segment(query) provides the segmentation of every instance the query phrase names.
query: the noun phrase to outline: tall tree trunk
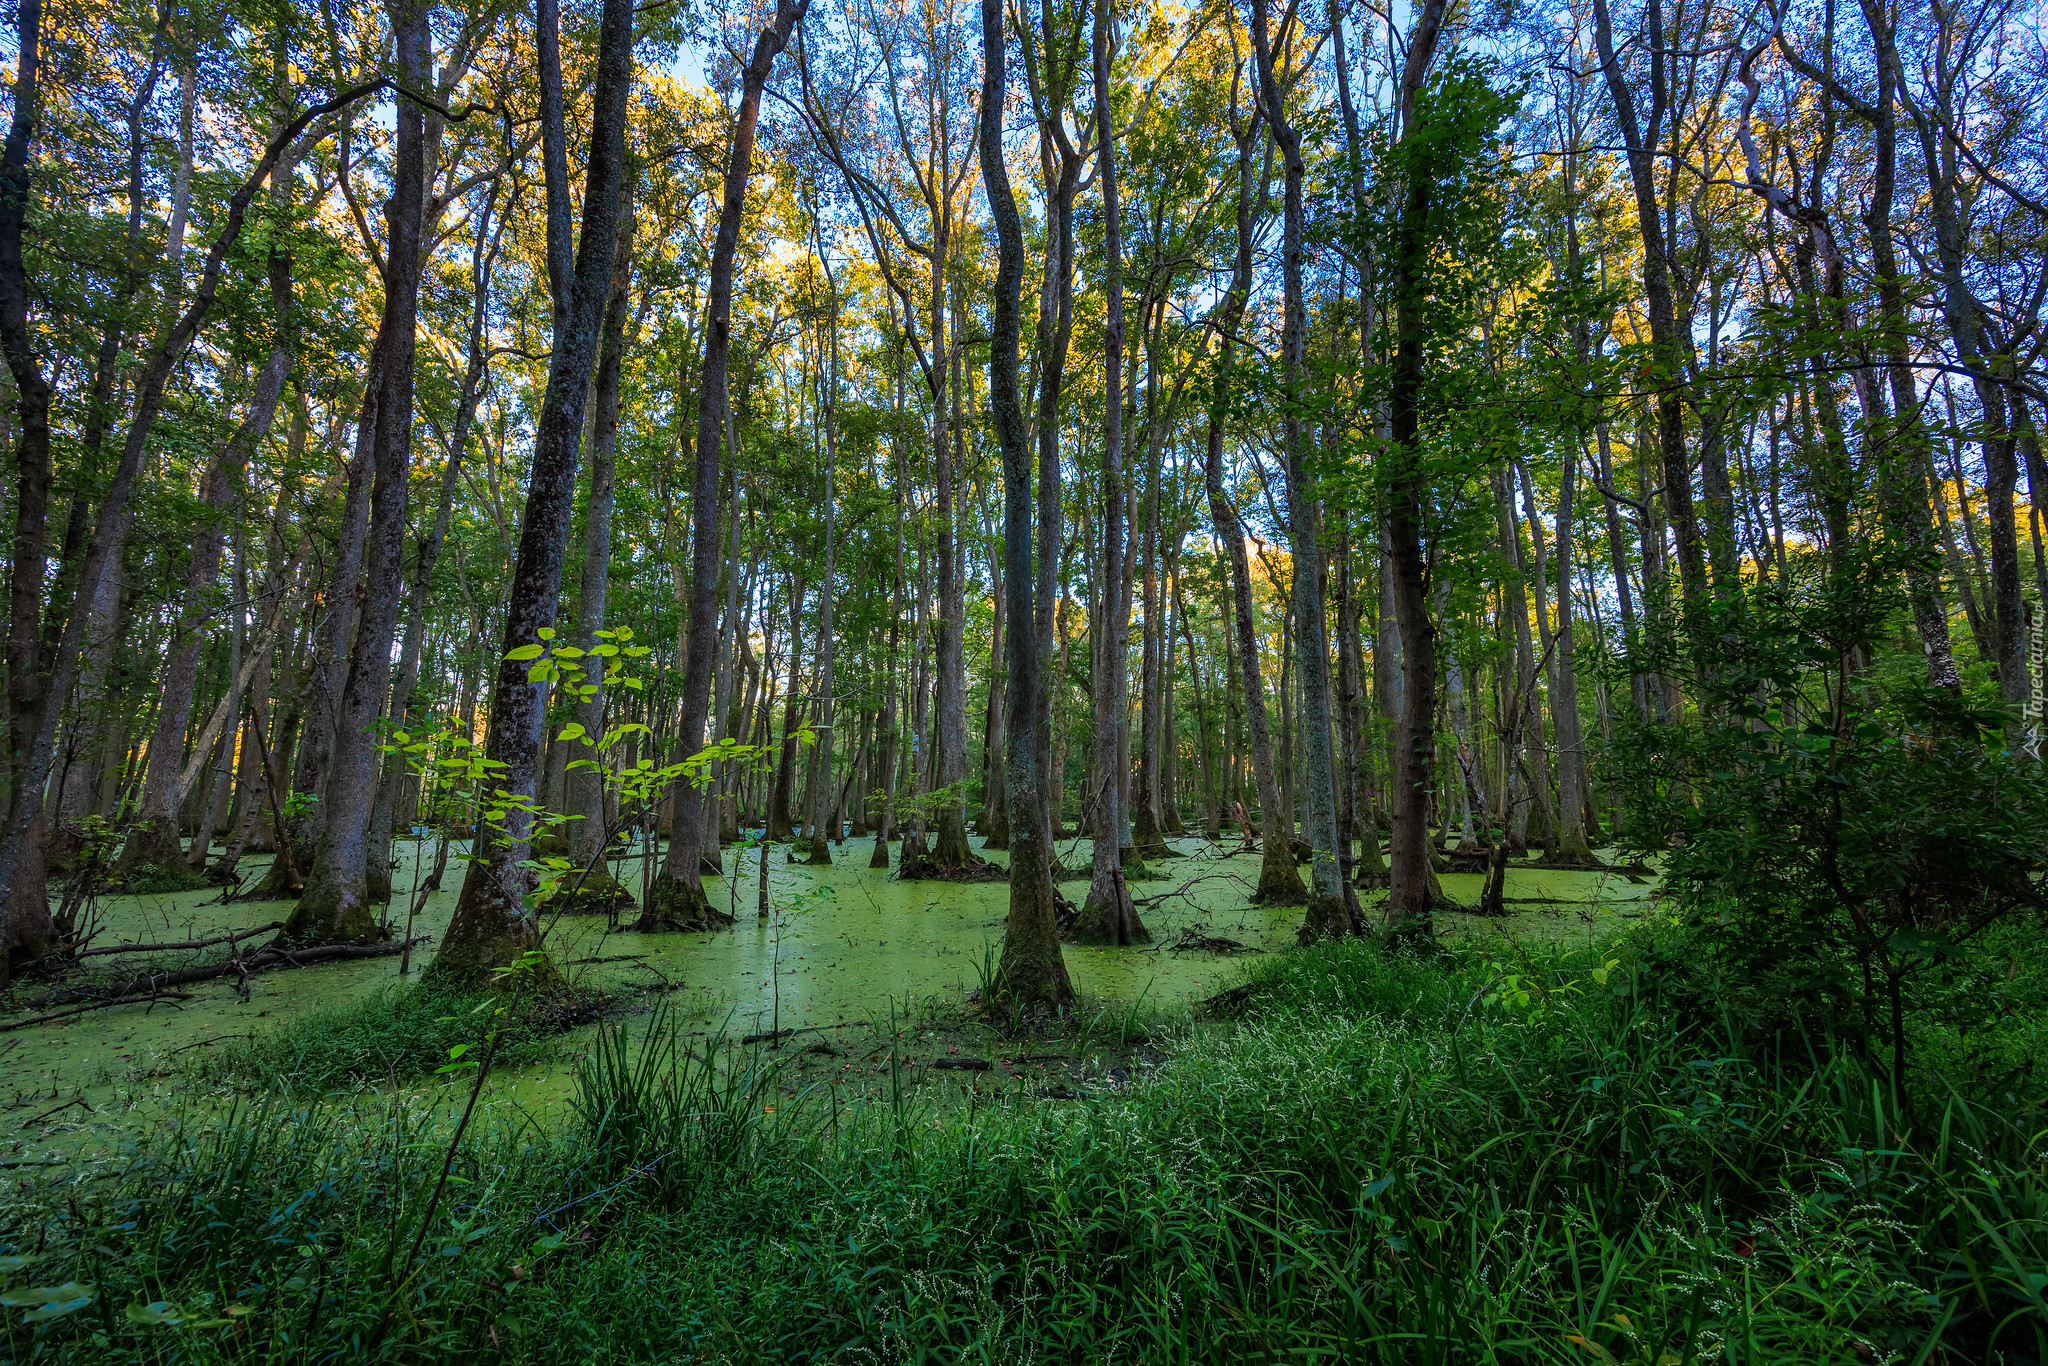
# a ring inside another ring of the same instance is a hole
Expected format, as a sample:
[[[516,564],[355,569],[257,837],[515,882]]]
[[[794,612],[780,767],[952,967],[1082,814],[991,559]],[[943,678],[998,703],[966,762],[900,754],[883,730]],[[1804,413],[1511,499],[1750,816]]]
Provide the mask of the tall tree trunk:
[[[1005,165],[1001,120],[983,119],[978,130],[979,160],[998,240],[998,268],[991,299],[990,400],[1004,474],[1004,589],[1011,628],[1006,638],[1006,662],[1013,699],[1005,718],[1004,776],[1007,804],[1012,817],[1008,914],[996,985],[998,1004],[1018,1011],[1065,1008],[1075,1001],[1057,934],[1058,891],[1053,880],[1048,819],[1040,814],[1048,799],[1038,749],[1050,740],[1049,730],[1036,724],[1044,689],[1042,638],[1030,626],[1039,614],[1050,615],[1056,603],[1034,591],[1030,449],[1022,413],[1019,378],[1019,321],[1024,248],[1021,223]],[[982,108],[993,110],[1005,106],[1006,51],[1001,0],[981,0],[984,57]]]
[[[1093,808],[1092,878],[1072,935],[1077,942],[1123,945],[1150,941],[1138,916],[1125,878],[1120,838],[1125,825],[1127,778],[1129,596],[1124,521],[1127,494],[1123,484],[1123,413],[1124,321],[1119,192],[1110,90],[1109,0],[1096,0],[1092,38],[1097,174],[1101,190],[1105,296],[1102,482],[1104,513],[1101,561],[1095,585],[1099,606],[1093,634],[1091,803]]]
[[[567,190],[567,140],[561,96],[557,0],[541,0],[538,8],[550,279],[556,319],[547,385],[535,429],[533,462],[492,695],[486,755],[500,764],[493,782],[516,802],[535,799],[545,703],[519,651],[542,644],[541,629],[553,630],[572,515],[584,416],[614,269],[627,173],[625,139],[631,78],[632,8],[630,0],[605,0],[601,10],[581,229],[570,268],[571,204]],[[478,828],[479,858],[471,864],[448,929],[428,973],[445,981],[472,982],[538,944],[539,923],[526,903],[531,820],[523,811],[512,810],[496,828]]]
[[[371,909],[368,867],[370,817],[378,784],[376,723],[382,716],[392,672],[391,648],[396,633],[409,498],[418,298],[425,246],[424,200],[427,186],[425,110],[402,95],[397,102],[393,187],[387,209],[385,303],[375,348],[383,354],[376,407],[370,523],[365,542],[364,588],[346,682],[337,710],[331,774],[324,800],[325,827],[304,892],[281,937],[293,943],[365,943],[382,936]],[[431,70],[429,7],[420,0],[394,0],[390,7],[396,66],[412,89],[426,88]]]
[[[1218,341],[1206,436],[1204,478],[1214,535],[1228,562],[1231,606],[1227,645],[1233,650],[1237,676],[1229,681],[1241,694],[1262,826],[1262,864],[1252,901],[1268,905],[1294,904],[1307,899],[1285,827],[1260,673],[1245,530],[1226,494],[1222,478],[1222,452],[1235,363],[1236,341],[1251,287],[1257,219],[1264,214],[1265,186],[1269,179],[1271,148],[1268,144],[1254,190],[1253,152],[1259,140],[1260,116],[1255,112],[1232,130],[1237,147],[1236,253],[1230,287],[1218,306]]]
[[[678,753],[688,758],[702,749],[716,657],[718,560],[717,523],[721,432],[727,395],[731,335],[730,312],[735,259],[753,153],[760,100],[774,62],[807,9],[809,0],[777,0],[773,22],[759,34],[742,76],[741,98],[730,148],[708,276],[704,354],[700,378],[692,496],[692,547],[687,656],[677,740]],[[699,793],[681,784],[674,790],[675,822],[664,865],[652,888],[641,922],[642,929],[701,924],[714,916],[701,881],[704,815]]]
[[[1287,515],[1294,569],[1290,594],[1296,667],[1300,682],[1307,834],[1312,850],[1312,887],[1299,937],[1304,943],[1347,934],[1355,928],[1339,863],[1330,708],[1330,683],[1323,573],[1318,547],[1319,508],[1308,469],[1309,450],[1300,408],[1307,320],[1302,275],[1305,164],[1300,151],[1300,134],[1288,117],[1269,38],[1266,0],[1254,0],[1252,34],[1259,67],[1259,91],[1284,164],[1282,358],[1287,397],[1283,406]]]
[[[816,664],[817,740],[812,747],[816,777],[810,814],[811,838],[807,863],[816,866],[831,866],[830,837],[839,833],[833,820],[834,682],[837,643],[834,634],[834,583],[837,572],[836,470],[839,363],[835,281],[832,296],[835,316],[828,317],[829,351],[821,412],[826,458],[824,498],[825,539]],[[831,266],[825,262],[826,277],[831,278]]]
[[[585,513],[583,560],[579,579],[577,641],[586,652],[597,652],[611,643],[597,633],[605,630],[615,496],[615,459],[625,336],[632,273],[634,220],[630,185],[622,187],[615,251],[596,372],[591,423],[590,484]],[[631,896],[603,867],[608,840],[606,788],[600,774],[588,767],[567,772],[568,847],[579,903],[589,908],[631,904]],[[575,702],[575,720],[594,743],[608,730],[608,701],[602,675],[601,656],[590,653],[593,665],[582,682],[589,689]],[[573,743],[573,759],[600,757],[594,747]]]
[[[162,675],[157,716],[135,824],[118,865],[124,874],[146,866],[159,870],[159,879],[179,868],[184,859],[177,818],[183,740],[191,717],[201,657],[216,610],[212,599],[229,528],[242,500],[244,471],[252,453],[269,433],[293,358],[291,340],[291,262],[288,253],[274,246],[269,259],[270,285],[278,335],[271,354],[255,382],[247,415],[212,461],[199,496],[209,518],[193,541],[182,608]]]
[[[52,394],[29,323],[29,286],[23,258],[23,240],[32,182],[29,160],[40,115],[41,0],[22,0],[17,11],[17,73],[14,83],[12,120],[0,159],[0,342],[15,384],[17,411],[16,453],[17,479],[16,513],[11,560],[10,632],[7,658],[10,713],[9,789],[12,806],[20,807],[32,780],[38,816],[42,800],[40,777],[31,772],[30,759],[45,700],[42,677],[48,667],[41,645],[43,579],[51,470],[49,417]],[[12,878],[0,903],[0,986],[7,982],[12,967],[40,957],[54,943],[39,858],[23,861],[19,846],[12,853],[22,895],[13,895]]]
[[[1658,450],[1667,511],[1675,535],[1681,586],[1687,609],[1704,602],[1707,586],[1701,535],[1692,495],[1691,472],[1685,448],[1683,352],[1687,341],[1678,321],[1670,279],[1669,256],[1656,189],[1657,144],[1672,103],[1664,65],[1669,56],[1664,31],[1662,0],[1645,0],[1643,44],[1649,53],[1651,104],[1647,125],[1639,119],[1633,90],[1615,55],[1607,0],[1594,0],[1594,41],[1624,144],[1643,247],[1643,277],[1652,348]]]
[[[1421,544],[1426,487],[1419,440],[1426,327],[1423,314],[1429,212],[1435,189],[1427,157],[1420,157],[1409,172],[1398,219],[1390,286],[1398,315],[1389,409],[1390,458],[1395,466],[1388,484],[1387,532],[1393,604],[1404,657],[1401,711],[1395,739],[1388,924],[1395,933],[1429,933],[1429,918],[1442,898],[1436,879],[1427,824],[1435,764],[1436,627],[1426,599],[1427,571]],[[1417,101],[1433,62],[1445,13],[1444,0],[1428,0],[1415,19],[1399,87],[1400,137],[1404,140],[1415,134]]]
[[[491,266],[495,263],[502,220],[491,217],[497,198],[494,189],[487,197],[481,220],[476,226],[477,246],[471,264],[472,305],[464,373],[442,471],[434,520],[417,548],[406,622],[390,707],[397,729],[409,733],[414,729],[417,684],[421,670],[433,576],[451,523],[454,497],[489,362],[483,331]],[[366,867],[371,901],[390,900],[390,847],[397,802],[408,772],[403,752],[387,755],[370,823]]]

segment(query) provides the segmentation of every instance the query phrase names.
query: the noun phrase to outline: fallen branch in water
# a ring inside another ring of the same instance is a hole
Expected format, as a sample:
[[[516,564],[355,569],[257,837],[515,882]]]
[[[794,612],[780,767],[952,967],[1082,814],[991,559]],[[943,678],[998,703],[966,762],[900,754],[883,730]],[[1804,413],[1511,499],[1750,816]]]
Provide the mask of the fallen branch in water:
[[[45,1111],[17,1125],[17,1129],[33,1125],[75,1106],[86,1108],[91,1113],[90,1107],[82,1097],[75,1098]]]
[[[83,949],[74,954],[78,958],[103,955],[201,949],[223,943],[231,944],[258,934],[283,928],[286,922],[279,921],[214,937],[179,943],[112,945]]]
[[[303,966],[326,961],[386,956],[402,952],[408,943],[415,945],[429,942],[430,936],[421,936],[409,941],[396,941],[367,945],[326,945],[301,949],[265,948],[245,957],[235,957],[214,965],[173,970],[139,977],[108,987],[83,987],[62,995],[44,998],[34,1004],[111,996],[119,997],[230,976],[283,965]]]
[[[68,1018],[94,1010],[124,1005],[169,1000],[190,1000],[190,993],[168,992],[154,992],[141,995],[126,994],[117,998],[92,1002],[84,1005],[27,1019],[0,1024],[0,1032],[16,1030]]]
[[[1141,907],[1151,905],[1174,897],[1183,896],[1192,887],[1204,881],[1216,878],[1223,878],[1243,884],[1245,880],[1240,874],[1226,872],[1211,872],[1201,874],[1185,882],[1171,891],[1145,898],[1134,898],[1133,905]]]
[[[771,1030],[765,1034],[749,1034],[740,1040],[741,1044],[763,1044],[779,1038],[792,1038],[798,1034],[820,1034],[826,1030],[863,1030],[869,1026],[867,1020],[849,1020],[844,1024],[815,1024],[806,1030]]]

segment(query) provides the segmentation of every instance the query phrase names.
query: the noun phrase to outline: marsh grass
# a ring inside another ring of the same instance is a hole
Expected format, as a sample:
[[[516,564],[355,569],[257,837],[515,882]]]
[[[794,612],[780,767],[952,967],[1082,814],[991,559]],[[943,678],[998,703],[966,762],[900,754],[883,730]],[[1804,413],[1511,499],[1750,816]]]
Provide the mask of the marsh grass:
[[[276,1030],[191,1056],[184,1068],[194,1079],[245,1092],[275,1091],[311,1095],[354,1088],[412,1082],[448,1062],[451,1048],[476,1041],[487,1027],[484,1019],[497,1000],[493,993],[451,991],[424,984],[397,982],[364,999],[296,1016]],[[499,1063],[512,1067],[543,1059],[566,1029],[598,1019],[611,1003],[604,996],[574,989],[522,1008],[500,1042]]]
[[[252,1099],[232,1122],[172,1126],[120,1163],[15,1190],[0,1213],[0,1248],[26,1260],[8,1286],[92,1285],[92,1302],[35,1326],[10,1309],[6,1340],[15,1361],[1269,1361],[1684,1363],[2038,1362],[2048,1358],[2048,1178],[2039,1094],[1965,1092],[1927,1074],[1910,1119],[1852,1048],[1673,1009],[1630,946],[1512,953],[1473,949],[1417,961],[1348,942],[1275,957],[1253,968],[1243,1021],[1184,1033],[1169,1064],[1147,1085],[1081,1102],[924,1105],[898,1088],[889,1102],[847,1108],[821,1087],[791,1101],[765,1055],[693,1039],[669,1018],[631,1035],[612,1025],[578,1070],[575,1122],[562,1133],[486,1125],[460,1154],[455,1189],[399,1297],[378,1270],[421,1212],[447,1116],[425,1101]]]

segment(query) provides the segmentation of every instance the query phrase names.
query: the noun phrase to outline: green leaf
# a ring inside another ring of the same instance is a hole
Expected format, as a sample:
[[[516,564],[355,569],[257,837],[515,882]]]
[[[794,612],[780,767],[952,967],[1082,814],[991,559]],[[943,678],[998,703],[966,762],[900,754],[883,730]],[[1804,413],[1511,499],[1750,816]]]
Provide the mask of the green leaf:
[[[558,741],[566,741],[581,738],[587,734],[585,727],[579,723],[571,722],[564,726],[557,736]]]
[[[24,1288],[0,1293],[0,1306],[13,1307],[28,1307],[68,1301],[81,1296],[90,1296],[93,1292],[93,1286],[72,1281],[56,1287],[40,1287]]]
[[[97,1300],[97,1292],[93,1286],[73,1281],[57,1287],[28,1289],[0,1294],[0,1304],[12,1307],[36,1306],[23,1316],[23,1323],[44,1323],[63,1317],[89,1306]]]
[[[186,1315],[174,1304],[166,1300],[149,1304],[131,1303],[125,1308],[125,1317],[132,1323],[148,1326],[179,1325],[185,1322]]]
[[[506,655],[506,659],[510,661],[520,661],[536,659],[542,655],[543,651],[542,646],[535,644],[518,646]]]
[[[544,641],[552,640],[556,634],[555,630],[550,627],[541,627],[536,632],[537,637]]]

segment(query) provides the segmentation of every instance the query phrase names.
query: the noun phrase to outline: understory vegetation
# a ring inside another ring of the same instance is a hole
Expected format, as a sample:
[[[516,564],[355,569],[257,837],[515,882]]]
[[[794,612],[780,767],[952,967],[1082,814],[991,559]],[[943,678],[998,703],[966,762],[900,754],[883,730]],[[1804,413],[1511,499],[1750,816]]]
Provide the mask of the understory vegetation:
[[[1821,1021],[1763,1021],[1711,1007],[1714,954],[1661,923],[1592,948],[1523,950],[1504,938],[1416,957],[1353,939],[1269,959],[1228,995],[1237,1019],[1159,1022],[1173,1059],[1153,1080],[1059,1104],[997,1090],[936,1104],[898,1086],[893,1103],[845,1108],[823,1089],[785,1101],[772,1055],[693,1041],[659,1006],[645,1031],[610,1025],[579,1069],[572,1121],[556,1133],[525,1124],[473,1129],[424,1231],[452,1116],[429,1101],[369,1091],[296,1102],[278,1091],[166,1127],[104,1167],[14,1188],[4,1211],[8,1281],[92,1301],[41,1326],[9,1311],[8,1352],[17,1361],[1179,1361],[1192,1359],[1689,1363],[2039,1361],[2048,1350],[2048,1191],[2038,1057],[2048,986],[2005,931],[1946,963],[1910,1022],[1916,1064],[1906,1092]],[[406,1017],[387,1003],[363,1013],[361,1045]]]

